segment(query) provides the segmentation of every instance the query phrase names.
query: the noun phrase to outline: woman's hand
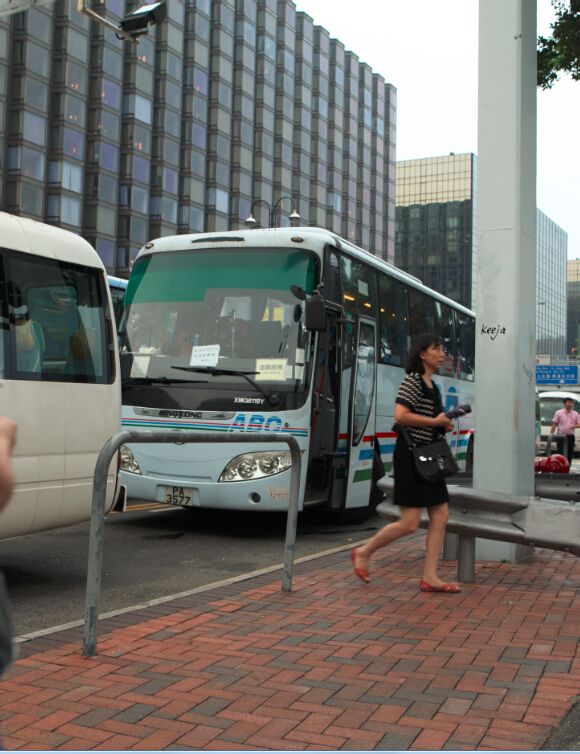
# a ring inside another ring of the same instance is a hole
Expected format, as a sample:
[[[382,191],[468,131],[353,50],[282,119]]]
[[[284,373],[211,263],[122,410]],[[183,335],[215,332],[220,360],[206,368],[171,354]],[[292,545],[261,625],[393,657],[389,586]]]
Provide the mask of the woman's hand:
[[[434,420],[434,426],[438,426],[443,427],[446,432],[453,431],[454,427],[453,421],[447,416],[445,412],[441,412]]]

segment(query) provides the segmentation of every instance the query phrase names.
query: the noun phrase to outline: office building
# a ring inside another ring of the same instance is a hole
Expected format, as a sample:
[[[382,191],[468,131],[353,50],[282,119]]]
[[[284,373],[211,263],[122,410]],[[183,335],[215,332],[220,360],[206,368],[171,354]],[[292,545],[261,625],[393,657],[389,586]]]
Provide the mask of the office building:
[[[565,353],[566,343],[566,285],[567,263],[567,233],[541,211],[537,210],[536,219],[536,353],[550,355],[553,361]]]
[[[452,155],[447,156],[401,161],[396,165],[396,228],[395,259],[396,265],[418,277],[426,284],[442,292],[457,302],[470,307],[475,297],[476,235],[476,160],[473,154]]]
[[[566,351],[568,355],[577,359],[580,352],[580,259],[575,259],[567,261],[567,320],[566,343]]]
[[[389,261],[394,261],[394,214],[396,89],[288,0],[169,0],[167,19],[134,44],[117,39],[115,33],[76,12],[76,0],[61,0],[0,20],[0,152],[4,157],[0,179],[0,209],[60,225],[83,235],[95,246],[109,271],[125,276],[140,246],[151,238],[169,234],[237,229],[252,212],[262,226],[271,221],[285,225],[293,208],[299,212],[302,224],[325,226]],[[119,0],[106,0],[106,16],[116,23],[136,6]]]
[[[477,157],[469,153],[397,162],[395,263],[402,269],[418,277],[427,285],[468,307],[475,308],[477,252]],[[536,313],[537,353],[556,357],[564,352],[566,327],[566,280],[567,234],[539,209],[537,213],[536,276],[537,304]]]

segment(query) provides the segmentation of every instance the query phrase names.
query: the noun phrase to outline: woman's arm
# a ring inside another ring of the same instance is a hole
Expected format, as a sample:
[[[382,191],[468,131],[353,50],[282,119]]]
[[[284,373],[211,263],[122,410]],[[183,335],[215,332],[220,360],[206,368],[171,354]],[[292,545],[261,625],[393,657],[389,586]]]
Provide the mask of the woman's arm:
[[[16,423],[11,419],[0,417],[0,511],[5,508],[12,494],[14,486],[14,479],[11,461],[12,452],[16,442]]]
[[[402,425],[412,427],[443,427],[446,431],[450,431],[454,429],[453,421],[443,412],[433,418],[420,415],[413,412],[406,406],[398,402],[395,407],[395,421]]]

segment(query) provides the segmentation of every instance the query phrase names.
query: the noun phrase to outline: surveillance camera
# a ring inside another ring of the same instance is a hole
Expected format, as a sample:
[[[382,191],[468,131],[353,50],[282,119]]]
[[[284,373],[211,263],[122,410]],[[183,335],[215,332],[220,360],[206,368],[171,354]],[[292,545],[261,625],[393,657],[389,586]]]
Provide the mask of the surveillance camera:
[[[125,33],[135,37],[147,33],[149,25],[153,25],[164,20],[167,14],[166,1],[162,0],[160,2],[152,3],[141,6],[124,17],[119,26]]]

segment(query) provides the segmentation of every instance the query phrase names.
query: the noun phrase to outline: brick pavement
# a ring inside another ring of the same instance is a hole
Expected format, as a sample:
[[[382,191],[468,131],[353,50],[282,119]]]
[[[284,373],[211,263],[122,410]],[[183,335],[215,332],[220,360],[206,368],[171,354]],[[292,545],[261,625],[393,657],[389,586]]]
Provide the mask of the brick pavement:
[[[101,621],[99,628],[99,657],[85,660],[81,655],[82,629],[65,630],[21,644],[21,657],[0,684],[0,733],[8,749],[134,749],[281,750],[539,749],[580,693],[580,559],[543,550],[525,564],[478,563],[477,582],[456,595],[422,594],[417,589],[422,567],[423,536],[392,545],[375,562],[370,586],[353,578],[347,552],[336,553],[296,565],[292,594],[281,593],[279,572],[262,575]],[[456,564],[445,564],[442,572],[452,579]]]

